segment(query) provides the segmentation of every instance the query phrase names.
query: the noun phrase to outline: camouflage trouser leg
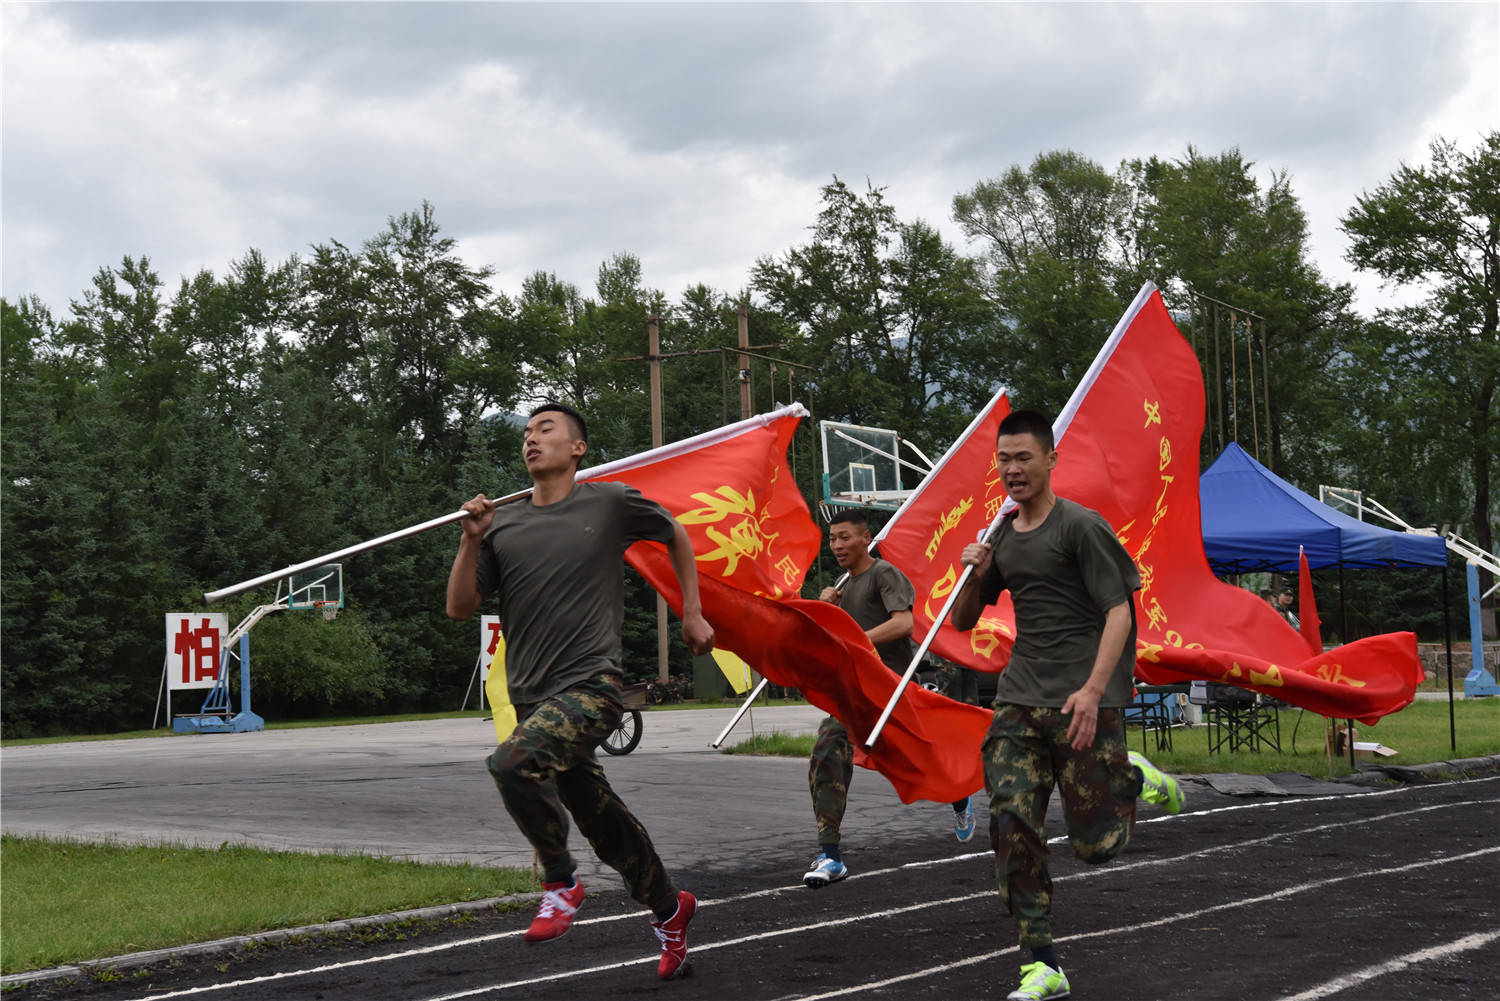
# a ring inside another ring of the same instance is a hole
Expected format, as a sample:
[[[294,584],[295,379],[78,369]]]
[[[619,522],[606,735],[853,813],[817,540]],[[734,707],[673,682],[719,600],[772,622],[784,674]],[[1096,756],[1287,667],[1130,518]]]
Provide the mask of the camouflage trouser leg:
[[[675,897],[677,891],[644,828],[612,789],[595,757],[595,747],[618,726],[622,711],[617,685],[604,678],[591,679],[533,706],[518,707],[519,725],[486,761],[508,812],[537,851],[547,881],[565,880],[576,866],[567,848],[569,813],[601,859],[620,873],[635,900],[655,909]]]
[[[1052,888],[1044,828],[1046,809],[1054,783],[1060,790],[1071,845],[1078,857],[1093,865],[1114,858],[1127,844],[1134,821],[1138,784],[1127,757],[1122,716],[1119,710],[1101,709],[1093,748],[1077,752],[1068,745],[1066,731],[1071,716],[1052,708],[1034,708],[1003,704],[997,707],[982,749],[986,789],[990,798],[990,841],[996,856],[997,884],[1001,897],[1017,923],[1022,949],[1042,948],[1052,942],[1050,916]]]
[[[819,727],[809,766],[809,783],[818,833],[819,844],[840,844],[840,824],[846,808],[848,791],[853,771],[853,748],[844,725],[831,716],[825,719]]]

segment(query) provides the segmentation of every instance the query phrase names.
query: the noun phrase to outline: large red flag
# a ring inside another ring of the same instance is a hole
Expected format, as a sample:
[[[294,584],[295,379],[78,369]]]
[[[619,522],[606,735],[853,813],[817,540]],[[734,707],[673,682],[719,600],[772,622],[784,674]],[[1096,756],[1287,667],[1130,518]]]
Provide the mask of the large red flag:
[[[809,566],[817,555],[821,537],[787,465],[785,453],[805,409],[794,405],[627,459],[580,471],[579,480],[611,480],[627,483],[667,507],[692,538],[700,575],[722,579],[739,591],[779,598],[797,595]],[[643,543],[629,550],[626,558],[639,569]]]
[[[1369,723],[1410,703],[1422,674],[1413,633],[1389,634],[1312,656],[1301,636],[1256,595],[1216,580],[1208,566],[1202,544],[1198,486],[1198,450],[1204,411],[1203,383],[1195,355],[1175,327],[1157,291],[1148,284],[1133,306],[1126,333],[1076,414],[1063,446],[1053,481],[1057,493],[1096,509],[1111,523],[1139,569],[1143,586],[1136,596],[1138,624],[1137,673],[1150,683],[1204,678],[1254,689],[1327,716],[1354,717]]]
[[[579,478],[625,481],[667,508],[684,526],[694,545],[705,617],[715,627],[717,644],[738,654],[774,683],[800,689],[810,701],[844,722],[854,733],[872,727],[899,678],[883,664],[861,628],[838,606],[795,597],[821,539],[786,465],[785,452],[803,408],[793,407],[614,464],[584,471]],[[923,690],[908,698],[889,722],[883,744],[868,756],[856,749],[856,762],[884,773],[904,800],[955,801],[983,786],[978,753],[991,714]],[[681,595],[664,546],[642,541],[627,551],[627,560],[681,613]]]
[[[1163,683],[1194,679],[1221,681],[1257,690],[1325,715],[1357,718],[1369,724],[1409,704],[1422,673],[1412,632],[1374,637],[1312,656],[1302,637],[1256,596],[1215,579],[1203,552],[1198,492],[1198,449],[1204,410],[1203,383],[1195,355],[1176,329],[1155,287],[1147,282],[1122,320],[1123,334],[1090,384],[1058,440],[1059,463],[1051,481],[1057,493],[1094,509],[1107,519],[1138,566],[1143,584],[1135,599],[1138,625],[1137,674],[1149,682]]]

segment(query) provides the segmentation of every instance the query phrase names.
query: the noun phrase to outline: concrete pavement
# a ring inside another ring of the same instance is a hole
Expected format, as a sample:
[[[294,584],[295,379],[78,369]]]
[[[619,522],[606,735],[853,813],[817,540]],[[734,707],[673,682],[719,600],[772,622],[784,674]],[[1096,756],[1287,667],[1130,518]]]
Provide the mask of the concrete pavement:
[[[213,847],[229,841],[269,848],[528,867],[534,855],[505,812],[482,761],[495,746],[492,723],[479,719],[446,720],[11,747],[0,751],[0,826],[7,833],[140,843],[169,842]],[[707,747],[733,714],[727,710],[646,711],[641,745],[627,757],[600,756],[612,783],[650,832],[669,868],[708,870],[744,865],[747,856],[797,869],[817,850],[804,760],[723,755]],[[937,832],[952,822],[943,804],[902,805],[888,781],[861,768],[855,777],[844,827],[849,848],[908,833]],[[813,733],[824,714],[812,707],[774,707],[753,712],[757,732]],[[605,871],[576,832],[571,844],[584,875]],[[750,723],[743,720],[727,743],[749,738]]]

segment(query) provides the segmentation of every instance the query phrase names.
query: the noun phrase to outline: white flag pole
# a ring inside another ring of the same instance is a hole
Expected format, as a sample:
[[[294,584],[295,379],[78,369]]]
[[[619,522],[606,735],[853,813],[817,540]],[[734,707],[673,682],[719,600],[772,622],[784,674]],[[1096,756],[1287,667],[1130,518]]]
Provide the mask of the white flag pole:
[[[1059,444],[1082,403],[1113,354],[1124,334],[1156,289],[1152,282],[1147,280],[1118,322],[1054,422],[1053,429],[1055,442]],[[934,639],[971,574],[973,566],[965,566],[959,579],[887,703],[885,708],[863,745],[867,750],[872,748]],[[1016,506],[1008,497],[983,537],[983,541],[988,541],[996,531],[1001,520]]]
[[[801,404],[793,403],[776,410],[630,457],[578,471],[575,481],[580,482],[628,470],[647,463],[680,455],[767,425],[782,417],[789,416],[805,417],[809,413]],[[460,510],[360,543],[223,588],[204,593],[204,603],[208,604],[281,578],[431,530],[470,517],[470,512]],[[508,504],[530,496],[531,488],[503,496],[495,501],[496,505]]]

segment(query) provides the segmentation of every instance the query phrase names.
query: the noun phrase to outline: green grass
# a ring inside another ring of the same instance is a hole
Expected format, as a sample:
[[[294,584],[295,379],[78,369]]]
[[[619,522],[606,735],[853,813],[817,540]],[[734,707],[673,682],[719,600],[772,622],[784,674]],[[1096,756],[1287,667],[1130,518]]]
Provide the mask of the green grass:
[[[529,871],[462,864],[436,865],[358,856],[313,855],[226,845],[216,850],[173,846],[131,846],[90,844],[5,835],[0,841],[0,908],[4,914],[4,934],[0,941],[0,971],[11,973],[254,932],[538,890],[539,886]]]
[[[357,717],[340,717],[268,722],[264,725],[269,730],[343,726],[456,718],[463,719],[485,719],[492,713],[487,709],[446,712],[416,713]],[[106,740],[204,736],[203,734],[175,734],[169,727],[163,726],[155,729],[117,732],[105,734],[71,735],[0,739],[0,747]]]
[[[730,754],[799,757],[808,757],[812,751],[816,737],[812,734],[794,735],[774,730],[765,733],[761,733],[750,739],[723,748],[721,753]]]
[[[1299,772],[1319,777],[1348,775],[1352,770],[1346,756],[1329,761],[1323,750],[1324,719],[1313,714],[1285,708],[1280,711],[1282,753],[1208,753],[1207,727],[1173,728],[1173,750],[1159,752],[1148,738],[1146,753],[1156,765],[1173,774],[1233,773],[1252,774]],[[1381,760],[1387,764],[1412,765],[1452,759],[1500,754],[1500,699],[1462,700],[1454,704],[1457,751],[1451,749],[1447,701],[1420,701],[1368,728],[1356,723],[1356,741],[1377,741],[1397,751],[1397,756]],[[807,757],[812,751],[814,735],[793,736],[774,731],[723,749],[725,753]],[[1141,749],[1141,728],[1131,727],[1129,734],[1131,748]]]

